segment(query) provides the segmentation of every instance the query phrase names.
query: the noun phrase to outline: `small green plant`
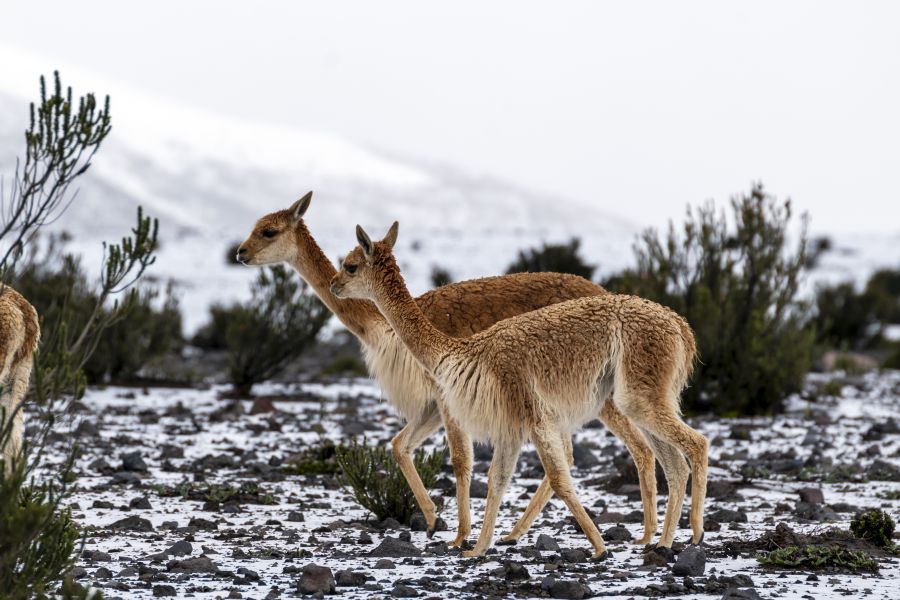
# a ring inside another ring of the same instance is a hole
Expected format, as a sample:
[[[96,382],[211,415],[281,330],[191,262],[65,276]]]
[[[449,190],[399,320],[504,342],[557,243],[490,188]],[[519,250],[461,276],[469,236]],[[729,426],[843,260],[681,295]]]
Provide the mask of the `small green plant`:
[[[858,515],[852,519],[850,529],[854,536],[858,538],[863,539],[881,548],[890,548],[895,545],[892,539],[895,526],[893,519],[888,514],[881,510],[877,509],[872,509]]]
[[[590,280],[596,270],[596,266],[586,263],[581,257],[579,253],[581,242],[579,238],[573,238],[566,244],[551,244],[543,243],[541,247],[519,251],[517,259],[507,268],[507,274],[523,272],[535,273],[540,272],[554,272],[574,274]]]
[[[789,546],[771,551],[757,554],[757,561],[764,565],[774,567],[816,571],[871,572],[875,573],[879,571],[878,563],[865,552],[849,550],[835,545],[819,545],[814,544],[802,547]]]
[[[635,294],[668,306],[687,319],[695,333],[699,360],[689,388],[683,393],[684,406],[689,412],[713,412],[725,415],[752,415],[779,412],[787,395],[801,390],[811,360],[814,332],[808,321],[808,307],[798,294],[805,265],[806,230],[804,219],[795,251],[789,248],[792,205],[767,193],[760,184],[753,186],[750,192],[731,199],[730,219],[711,202],[688,213],[680,233],[672,223],[664,237],[653,230],[646,231],[635,247],[637,267],[608,280],[605,285],[611,291]]]
[[[198,346],[211,348],[224,347],[229,354],[229,376],[237,396],[248,396],[253,384],[267,380],[280,372],[307,347],[314,343],[320,330],[332,315],[316,296],[307,292],[307,285],[282,266],[261,269],[251,291],[251,300],[246,304],[235,304],[230,307],[216,306],[211,308],[211,323],[201,330],[194,339]]]
[[[289,460],[284,467],[287,472],[297,475],[336,475],[340,469],[337,458],[337,447],[329,440],[325,440],[304,450]]]
[[[412,492],[395,460],[383,446],[367,446],[364,439],[362,443],[354,441],[349,446],[341,446],[336,449],[336,458],[341,470],[340,479],[352,490],[354,498],[359,504],[374,514],[376,519],[381,520],[391,517],[402,523],[408,523],[411,516],[418,509]],[[414,464],[426,489],[434,486],[441,468],[445,460],[445,453],[443,449],[427,453],[420,448],[414,455]]]

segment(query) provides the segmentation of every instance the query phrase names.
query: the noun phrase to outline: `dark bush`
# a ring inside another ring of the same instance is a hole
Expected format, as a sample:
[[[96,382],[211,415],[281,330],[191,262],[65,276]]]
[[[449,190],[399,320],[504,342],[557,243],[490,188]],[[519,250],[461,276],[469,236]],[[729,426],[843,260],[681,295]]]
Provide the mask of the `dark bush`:
[[[833,286],[822,286],[817,290],[815,323],[818,343],[826,347],[855,350],[870,350],[884,346],[883,330],[885,325],[900,322],[900,270],[879,270],[872,275],[862,291],[858,292],[852,283],[843,283]]]
[[[351,488],[355,499],[359,504],[373,513],[376,519],[381,520],[391,517],[402,523],[408,523],[410,518],[418,509],[414,496],[396,462],[384,446],[366,446],[365,441],[361,443],[354,441],[350,445],[337,447],[336,456],[341,472],[340,476],[345,485]],[[428,453],[421,448],[414,454],[414,463],[425,488],[433,487],[445,459],[445,450],[438,450]]]
[[[864,539],[877,546],[883,548],[888,548],[893,546],[893,536],[895,524],[892,518],[882,510],[876,509],[872,509],[858,515],[851,520],[850,528],[853,535],[860,539]]]
[[[568,273],[581,276],[587,279],[591,279],[597,266],[587,264],[579,255],[580,239],[574,238],[565,244],[551,244],[543,243],[540,248],[533,248],[523,251],[519,251],[517,260],[510,265],[506,272],[511,273],[528,272],[532,273],[541,272],[551,272]]]
[[[800,390],[811,359],[813,332],[806,316],[807,306],[798,299],[798,286],[805,262],[805,221],[796,250],[789,252],[786,244],[791,217],[790,201],[780,202],[756,184],[748,194],[731,199],[732,222],[710,202],[695,210],[689,209],[680,235],[672,223],[665,238],[648,229],[635,246],[637,267],[605,282],[610,291],[636,294],[670,307],[687,319],[696,334],[700,362],[689,387],[683,396],[687,411],[711,411],[724,415],[765,414],[780,411],[785,396]]]
[[[237,252],[240,246],[241,242],[237,241],[229,245],[226,250],[225,259],[226,264],[232,266],[244,266],[237,259]]]
[[[431,271],[431,278],[432,286],[436,288],[447,285],[453,282],[453,277],[449,270],[434,264]]]
[[[216,306],[211,307],[211,322],[194,337],[194,344],[206,348],[225,348],[229,355],[229,376],[237,395],[248,396],[253,384],[272,378],[315,341],[319,332],[332,315],[318,298],[307,292],[307,285],[290,271],[280,266],[261,269],[252,289],[251,300],[246,304],[234,304],[230,307]]]

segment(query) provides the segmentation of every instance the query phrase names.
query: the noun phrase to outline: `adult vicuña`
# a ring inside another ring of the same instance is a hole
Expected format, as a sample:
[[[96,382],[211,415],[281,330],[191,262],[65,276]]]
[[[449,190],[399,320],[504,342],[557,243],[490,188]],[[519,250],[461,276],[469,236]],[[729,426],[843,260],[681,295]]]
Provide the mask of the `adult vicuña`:
[[[38,317],[34,308],[24,297],[7,285],[0,284],[0,443],[6,471],[10,469],[14,460],[18,459],[22,445],[24,417],[22,407],[32,369],[33,355],[38,346],[40,334]]]
[[[660,546],[671,546],[684,497],[687,471],[682,452],[689,457],[692,467],[692,503],[690,515],[694,542],[699,544],[703,533],[703,507],[707,476],[707,439],[683,423],[679,413],[679,396],[691,371],[695,355],[694,337],[688,324],[674,312],[643,298],[609,293],[566,301],[507,319],[467,338],[454,338],[441,332],[429,321],[409,293],[392,252],[399,226],[395,222],[382,242],[376,243],[357,225],[358,247],[348,254],[330,288],[337,297],[371,299],[415,357],[434,376],[451,417],[475,439],[490,440],[494,446],[483,525],[475,547],[465,556],[480,556],[491,543],[498,508],[524,442],[529,438],[535,445],[552,489],[568,506],[595,549],[595,558],[606,555],[602,537],[577,497],[570,475],[566,444],[574,430],[595,416],[602,405],[611,402],[642,429],[666,468],[670,489]]]
[[[311,235],[303,219],[311,201],[311,191],[287,209],[269,214],[259,219],[249,237],[239,246],[237,258],[248,266],[287,262],[308,282],[319,297],[361,342],[368,368],[407,423],[392,442],[392,451],[431,529],[436,521],[435,507],[414,467],[412,456],[415,449],[444,423],[454,472],[457,481],[458,529],[454,545],[460,545],[470,532],[469,488],[472,465],[472,440],[447,415],[433,379],[413,357],[375,306],[369,301],[337,299],[328,288],[337,272]],[[482,330],[502,319],[565,300],[604,293],[604,289],[580,277],[561,274],[538,273],[494,277],[443,286],[417,298],[418,305],[439,330],[450,336],[465,337]],[[640,431],[619,412],[613,403],[606,403],[599,416],[612,432],[624,442],[638,467],[644,514],[644,536],[635,543],[647,543],[656,531],[656,491],[654,455]],[[524,534],[553,494],[549,481],[545,478],[521,519],[505,539],[514,540]]]

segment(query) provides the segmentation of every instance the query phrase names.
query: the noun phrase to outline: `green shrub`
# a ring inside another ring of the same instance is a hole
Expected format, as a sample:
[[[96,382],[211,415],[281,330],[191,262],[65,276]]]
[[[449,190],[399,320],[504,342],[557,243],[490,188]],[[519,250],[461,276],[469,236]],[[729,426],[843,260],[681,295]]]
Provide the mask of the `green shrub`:
[[[817,344],[827,347],[858,350],[871,347],[876,344],[880,338],[879,323],[873,298],[865,293],[858,293],[852,283],[843,283],[835,286],[824,286],[819,288],[816,293],[815,305],[816,309],[813,322],[816,330]]]
[[[806,316],[807,305],[798,298],[798,288],[805,261],[805,220],[796,249],[790,253],[787,242],[791,217],[790,201],[780,202],[755,184],[750,193],[731,199],[731,220],[711,202],[695,210],[689,209],[680,234],[672,223],[666,236],[660,236],[653,230],[646,231],[635,246],[637,267],[610,279],[605,285],[612,291],[639,295],[670,307],[687,319],[696,334],[699,362],[689,387],[682,396],[687,411],[711,411],[726,415],[766,414],[780,411],[785,396],[800,391],[811,360],[813,332]]]
[[[402,523],[408,523],[412,515],[418,508],[412,492],[392,455],[382,446],[372,447],[354,440],[350,445],[337,447],[336,458],[341,470],[341,481],[352,490],[355,500],[362,506],[374,514],[377,521],[391,517]],[[414,454],[414,464],[426,489],[434,486],[445,459],[444,449],[427,453],[421,448]]]
[[[364,363],[359,357],[354,355],[345,354],[337,357],[322,370],[323,375],[366,377],[368,373]]]
[[[532,248],[518,253],[518,257],[507,269],[507,274],[523,272],[555,272],[572,274],[591,279],[597,266],[587,264],[579,255],[580,239],[574,238],[565,244],[551,244],[543,243],[540,248]]]
[[[858,515],[852,519],[850,529],[854,536],[861,539],[864,539],[877,546],[883,548],[893,547],[894,544],[892,539],[895,526],[893,519],[884,511],[877,509],[872,509]]]
[[[310,446],[288,460],[284,468],[287,472],[297,475],[335,475],[341,470],[337,458],[337,447],[329,440],[325,440],[314,446]]]
[[[448,269],[435,265],[431,269],[431,278],[432,286],[435,288],[441,287],[449,284],[453,282],[452,275]]]
[[[775,567],[817,571],[866,572],[879,572],[878,563],[865,552],[849,550],[835,545],[813,545],[803,547],[789,546],[757,555],[757,560],[763,565]]]
[[[281,265],[262,269],[252,287],[251,300],[246,304],[234,304],[230,307],[216,306],[211,307],[211,323],[198,332],[195,341],[199,346],[209,348],[226,348],[229,356],[229,377],[237,395],[247,396],[253,384],[267,380],[282,371],[286,365],[316,340],[318,333],[332,315],[316,296],[307,292],[307,285]]]

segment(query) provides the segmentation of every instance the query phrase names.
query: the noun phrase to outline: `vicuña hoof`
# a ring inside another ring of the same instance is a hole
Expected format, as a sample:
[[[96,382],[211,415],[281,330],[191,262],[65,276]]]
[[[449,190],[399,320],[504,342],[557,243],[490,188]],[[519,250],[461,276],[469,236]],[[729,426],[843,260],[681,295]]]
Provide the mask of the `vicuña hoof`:
[[[448,543],[448,546],[453,547],[463,547],[467,539],[467,535],[460,533],[455,539]]]
[[[512,534],[508,534],[508,535],[501,537],[499,541],[496,542],[497,545],[501,545],[505,546],[516,545],[518,541],[519,537]]]
[[[605,561],[611,557],[611,554],[609,550],[604,550],[603,552],[595,553],[592,558],[592,561],[601,562]]]
[[[483,555],[483,551],[479,551],[474,549],[472,550],[466,550],[461,553],[462,557],[467,558],[475,558],[479,557]]]
[[[644,546],[648,545],[652,538],[652,534],[650,535],[646,535],[638,539],[631,542],[633,545]]]
[[[692,542],[693,545],[698,545],[702,544],[705,537],[705,532],[706,531],[702,532],[698,540]]]

